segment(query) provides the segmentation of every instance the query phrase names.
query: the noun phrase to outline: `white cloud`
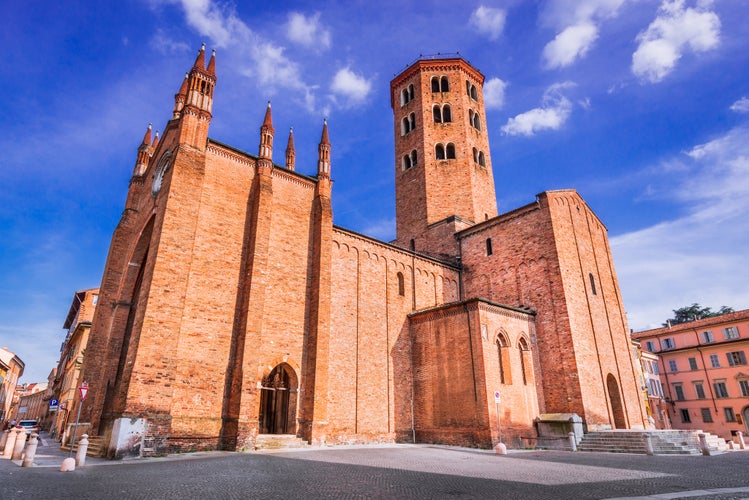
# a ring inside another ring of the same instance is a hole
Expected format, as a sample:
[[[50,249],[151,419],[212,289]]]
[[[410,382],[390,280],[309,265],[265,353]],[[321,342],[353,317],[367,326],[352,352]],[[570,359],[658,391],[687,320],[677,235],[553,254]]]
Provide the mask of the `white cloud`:
[[[293,42],[309,48],[325,50],[331,47],[331,37],[330,32],[321,25],[319,12],[307,17],[303,13],[293,12],[288,14],[288,20],[286,26],[286,35],[289,40]]]
[[[507,84],[506,82],[496,77],[494,77],[486,81],[483,87],[484,101],[486,109],[499,109],[503,107],[505,98],[505,91]]]
[[[749,245],[749,162],[749,128],[737,128],[717,139],[695,147],[679,158],[665,161],[670,165],[679,165],[679,169],[670,168],[660,176],[654,174],[659,168],[649,169],[651,197],[676,201],[685,209],[683,216],[610,239],[622,292],[631,328],[640,329],[658,326],[670,315],[673,309],[696,302],[715,308],[725,305],[740,309],[749,307],[749,294],[743,274],[736,269],[745,269],[746,249]]]
[[[749,112],[749,98],[745,97],[742,97],[730,106],[730,110],[739,113],[745,113]]]
[[[664,0],[659,9],[659,14],[646,30],[637,36],[638,46],[632,57],[631,71],[643,81],[659,82],[671,72],[685,51],[689,49],[696,53],[704,52],[716,48],[719,42],[721,22],[717,15],[710,10],[710,2],[699,2],[696,8],[686,8],[683,0]]]
[[[360,231],[364,234],[378,239],[382,241],[390,241],[395,238],[396,222],[394,218],[389,218],[372,221]]]
[[[480,33],[487,36],[491,40],[496,40],[501,34],[505,25],[506,13],[504,10],[485,6],[482,5],[475,9],[471,15],[469,21],[477,30]]]
[[[339,70],[334,77],[331,85],[331,89],[336,96],[343,96],[347,105],[351,105],[358,104],[365,101],[371,90],[372,84],[366,78],[351,71],[348,66]]]
[[[571,65],[577,60],[583,58],[592,47],[599,35],[599,25],[603,20],[616,16],[620,7],[624,4],[626,0],[580,0],[572,4],[566,0],[556,0],[549,2],[542,16],[545,20],[545,24],[550,24],[561,30],[552,41],[548,42],[542,53],[545,68],[559,68]]]
[[[557,130],[565,123],[572,110],[572,103],[562,94],[562,90],[574,86],[573,82],[562,82],[550,86],[543,95],[541,107],[535,108],[509,119],[507,123],[500,130],[507,135],[520,135],[531,136],[542,130]]]
[[[554,68],[567,66],[573,63],[576,59],[581,58],[587,53],[595,41],[598,37],[598,29],[592,22],[585,22],[575,25],[569,26],[556,36],[555,39],[548,43],[543,50],[543,56],[546,68]]]
[[[174,40],[170,37],[162,30],[159,28],[150,40],[149,45],[164,55],[189,51],[190,49],[187,43]]]

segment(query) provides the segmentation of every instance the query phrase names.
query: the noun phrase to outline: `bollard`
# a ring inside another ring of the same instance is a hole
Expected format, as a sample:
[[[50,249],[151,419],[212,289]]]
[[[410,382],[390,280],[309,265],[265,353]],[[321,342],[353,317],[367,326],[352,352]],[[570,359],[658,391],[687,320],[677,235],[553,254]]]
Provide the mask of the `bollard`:
[[[703,433],[699,433],[701,434],[698,434],[700,445],[701,450],[703,455],[708,456],[710,455],[710,450],[707,443],[706,439],[706,435]]]
[[[80,467],[85,465],[87,449],[89,445],[88,434],[83,434],[78,442],[77,450],[76,455],[76,466]]]
[[[496,446],[495,444],[494,450],[496,454],[505,455],[507,454],[507,449],[505,444],[500,442]]]
[[[38,433],[32,433],[30,437],[29,443],[27,444],[25,454],[22,463],[22,467],[32,467],[35,456],[38,444]]]
[[[732,441],[728,441],[728,445],[730,450],[734,450],[735,448],[735,443]]]
[[[3,452],[3,458],[10,459],[12,455],[16,440],[18,435],[19,429],[13,428],[9,429],[9,434]],[[21,430],[22,432],[26,431]]]
[[[570,448],[572,452],[576,452],[577,448],[576,437],[574,432],[569,432],[568,435],[569,440]]]
[[[652,456],[654,455],[654,450],[652,442],[652,437],[650,434],[646,434],[644,437],[645,440],[646,454]]]
[[[18,429],[18,433],[13,450],[11,460],[21,460],[23,455],[23,451],[26,443],[27,437],[25,429]]]
[[[4,430],[6,431],[2,431],[2,433],[0,436],[0,454],[4,450],[5,444],[6,446],[8,436],[10,432],[10,430]]]
[[[74,471],[75,469],[75,461],[73,458],[69,457],[65,458],[61,464],[60,471],[63,472],[67,472]]]
[[[744,432],[738,431],[737,434],[739,449],[743,450],[745,449],[745,445],[743,433]]]

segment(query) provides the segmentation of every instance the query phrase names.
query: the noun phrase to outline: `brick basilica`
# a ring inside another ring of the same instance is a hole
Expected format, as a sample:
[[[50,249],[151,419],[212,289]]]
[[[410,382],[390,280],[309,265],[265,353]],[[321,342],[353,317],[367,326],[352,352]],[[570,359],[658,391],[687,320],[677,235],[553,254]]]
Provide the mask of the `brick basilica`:
[[[530,204],[498,215],[482,90],[484,76],[459,56],[418,60],[393,79],[390,86],[395,131],[396,241],[386,243],[332,224],[330,147],[327,124],[323,124],[315,177],[296,173],[293,135],[289,134],[283,166],[273,163],[274,132],[270,104],[260,130],[258,155],[252,155],[207,137],[217,79],[215,52],[207,62],[203,48],[176,95],[172,114],[160,138],[148,129],[138,152],[122,216],[113,234],[83,367],[89,390],[80,420],[90,422],[91,432],[105,437],[109,458],[199,449],[251,449],[264,434],[295,435],[309,443],[423,442],[489,447],[497,442],[500,416],[502,441],[511,447],[526,446],[536,435],[535,419],[542,413],[577,413],[588,430],[644,427],[645,410],[640,396],[638,363],[630,347],[626,319],[604,225],[574,190],[544,191]]]

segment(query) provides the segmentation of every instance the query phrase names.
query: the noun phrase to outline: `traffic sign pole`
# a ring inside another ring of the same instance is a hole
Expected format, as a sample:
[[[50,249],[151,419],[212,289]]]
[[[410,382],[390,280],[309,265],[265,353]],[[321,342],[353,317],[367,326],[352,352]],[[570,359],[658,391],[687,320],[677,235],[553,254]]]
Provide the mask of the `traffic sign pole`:
[[[502,444],[501,433],[501,427],[500,404],[501,400],[499,391],[495,391],[494,394],[496,410],[497,417],[498,431],[498,444]]]
[[[84,380],[79,388],[80,398],[77,415],[76,422],[74,427],[74,431],[71,443],[70,444],[70,456],[73,457],[73,448],[75,444],[76,435],[80,417],[83,401],[84,401],[88,391],[88,384]]]

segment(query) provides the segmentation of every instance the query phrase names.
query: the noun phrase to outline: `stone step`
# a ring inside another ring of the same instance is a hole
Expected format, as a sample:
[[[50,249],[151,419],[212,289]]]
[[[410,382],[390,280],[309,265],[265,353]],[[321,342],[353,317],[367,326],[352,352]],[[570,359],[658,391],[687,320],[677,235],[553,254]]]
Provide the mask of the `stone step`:
[[[308,443],[304,440],[292,434],[259,434],[255,441],[255,449],[272,449],[295,448],[300,448],[308,446]]]
[[[592,432],[585,435],[577,448],[582,451],[612,452],[627,453],[646,453],[646,436],[650,436],[654,454],[701,454],[699,435],[702,431],[642,431],[622,430],[620,431],[612,431]],[[728,446],[722,438],[705,433],[708,447],[712,453],[728,450]]]
[[[103,457],[106,448],[103,436],[88,436],[89,444],[86,453],[86,457]],[[70,451],[71,447],[69,443],[61,445],[60,449],[64,451]],[[72,446],[74,454],[77,451],[80,437],[76,437],[76,443]]]

